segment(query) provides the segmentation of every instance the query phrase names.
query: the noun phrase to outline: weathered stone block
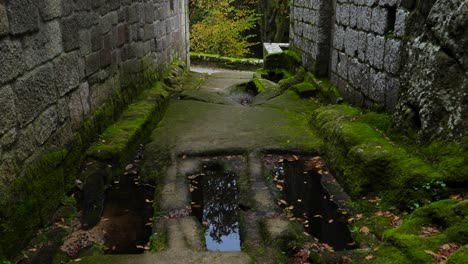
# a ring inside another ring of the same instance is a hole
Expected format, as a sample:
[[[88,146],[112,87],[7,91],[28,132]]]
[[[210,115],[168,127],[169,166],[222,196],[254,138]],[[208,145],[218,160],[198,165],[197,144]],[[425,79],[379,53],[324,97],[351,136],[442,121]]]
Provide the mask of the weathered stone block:
[[[36,6],[32,0],[15,0],[13,1],[7,1],[7,8],[8,18],[10,26],[10,30],[12,34],[19,34],[34,31],[38,29],[38,22],[39,17],[38,12]]]
[[[17,144],[16,151],[16,156],[19,161],[23,161],[32,155],[37,149],[38,148],[36,143],[34,126],[31,124],[26,127],[20,132]]]
[[[65,97],[64,98],[60,98],[57,102],[57,115],[59,124],[62,124],[66,122],[69,118],[69,114],[68,103]]]
[[[369,6],[374,7],[372,6],[377,6],[379,1],[380,0],[365,0],[367,1],[366,5]]]
[[[359,35],[358,31],[348,28],[346,31],[346,33],[345,42],[344,42],[346,54],[350,55],[348,56],[356,57],[358,56],[357,52],[358,48],[358,39]]]
[[[47,141],[57,128],[58,118],[56,106],[51,106],[40,115],[34,122],[35,136],[36,142],[40,145],[42,145]]]
[[[93,27],[91,30],[91,49],[93,52],[99,50],[103,47],[103,36],[101,33],[100,29],[97,27]]]
[[[100,67],[103,68],[107,67],[107,66],[111,65],[112,61],[112,55],[111,57],[112,49],[112,45],[111,41],[112,35],[109,33],[104,36],[103,47],[100,51]]]
[[[80,50],[80,54],[81,56],[85,56],[91,53],[92,51],[92,43],[91,34],[90,30],[81,30],[79,33],[79,37],[80,41],[79,42]]]
[[[399,70],[400,66],[400,55],[402,47],[402,44],[400,40],[391,39],[386,41],[385,48],[385,58],[384,69],[388,72],[396,75]]]
[[[350,21],[350,16],[349,5],[342,5],[341,8],[340,20],[341,24],[345,26],[348,26]]]
[[[58,55],[62,52],[62,43],[60,26],[58,21],[54,20],[46,23],[41,27],[40,31],[32,35],[25,36],[23,41],[24,45],[25,63],[30,70],[38,65],[50,60]]]
[[[369,61],[370,65],[383,70],[384,60],[385,45],[385,41],[384,37],[380,36],[377,36],[373,34],[368,34],[367,37],[367,53],[366,53],[368,61]]]
[[[337,72],[338,62],[338,51],[336,49],[332,49],[331,54],[330,68],[331,72],[335,73]]]
[[[62,96],[74,89],[78,86],[81,78],[80,67],[78,67],[79,63],[79,58],[77,50],[76,52],[66,53],[62,54],[62,55],[53,61],[54,65],[56,77],[56,83],[59,95]]]
[[[405,34],[406,24],[407,18],[409,14],[408,12],[402,9],[399,9],[396,14],[395,27],[395,36],[400,37],[401,37]]]
[[[352,5],[350,5],[349,10],[349,26],[353,28],[356,28],[357,24],[357,20],[360,14],[359,13],[359,7]]]
[[[122,24],[117,27],[117,41],[116,43],[117,47],[121,47],[122,46],[129,41],[129,36],[128,25],[126,24]]]
[[[110,31],[113,25],[116,25],[118,22],[118,16],[117,11],[112,11],[114,12],[109,13],[102,17],[101,18],[99,21],[99,25],[101,32],[102,33],[104,34]]]
[[[361,61],[366,62],[367,60],[366,54],[367,50],[367,34],[364,32],[359,32],[358,39],[358,59]]]
[[[61,0],[61,10],[62,16],[66,17],[70,15],[71,15],[75,8],[74,4],[74,0]]]
[[[68,101],[68,107],[70,112],[69,114],[72,128],[77,130],[80,126],[84,118],[84,113],[81,98],[80,90],[78,88],[77,90],[70,94]]]
[[[19,75],[22,74],[26,67],[25,68],[21,43],[18,41],[11,41],[8,39],[4,39],[0,41],[0,83],[4,83],[9,81],[13,79]]]
[[[71,17],[62,19],[62,34],[63,48],[65,52],[66,52],[79,48],[79,40],[80,22],[77,16],[73,16]]]
[[[8,18],[5,5],[5,0],[0,0],[0,36],[7,34],[9,30],[9,25]]]
[[[61,0],[39,0],[34,2],[37,4],[37,5],[41,15],[44,21],[48,21],[61,16],[62,14],[62,5]]]
[[[359,14],[357,18],[357,27],[365,31],[369,31],[370,29],[372,14],[372,9],[369,7],[365,6],[361,6],[360,8],[359,6]]]
[[[400,0],[380,0],[379,3],[380,6],[391,7],[393,7],[399,4],[400,2]]]
[[[144,41],[151,39],[155,37],[155,33],[154,26],[153,24],[145,24],[144,27],[144,35],[143,40],[146,40]]]
[[[366,95],[375,102],[377,103],[381,103],[383,106],[385,103],[385,96],[386,88],[387,76],[385,73],[374,71],[376,70],[371,69],[370,72],[370,77],[371,85],[369,88],[369,93]]]
[[[98,71],[100,67],[100,53],[98,52],[93,52],[85,57],[85,75],[88,76],[89,76]]]
[[[379,7],[376,7],[372,9],[371,28],[372,31],[378,34],[383,35],[386,33],[389,27],[388,23],[388,19],[389,13],[387,9]]]
[[[51,64],[46,64],[35,69],[17,80],[14,86],[14,91],[16,95],[16,107],[18,115],[18,119],[22,127],[31,121],[49,105],[50,105],[57,99],[57,93],[55,83],[55,76],[53,68]]]
[[[343,79],[347,81],[348,79],[348,58],[346,54],[340,52],[338,55],[338,59],[337,74]]]
[[[8,86],[0,87],[0,135],[2,135],[10,129],[14,127],[17,122],[15,106],[14,102],[15,98],[13,91],[10,86],[6,85]]]
[[[9,130],[1,137],[0,142],[1,149],[5,150],[9,150],[12,148],[18,137],[18,129],[15,127],[14,127]]]

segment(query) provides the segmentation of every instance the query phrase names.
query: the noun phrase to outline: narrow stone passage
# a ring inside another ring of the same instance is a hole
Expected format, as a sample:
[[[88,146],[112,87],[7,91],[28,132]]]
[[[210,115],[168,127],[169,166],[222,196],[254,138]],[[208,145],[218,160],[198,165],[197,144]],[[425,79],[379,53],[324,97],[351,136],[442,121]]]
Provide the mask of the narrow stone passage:
[[[275,263],[276,254],[280,254],[275,246],[263,248],[269,241],[282,239],[290,235],[290,222],[284,217],[280,217],[280,208],[276,206],[269,184],[265,181],[263,164],[264,154],[271,152],[280,153],[299,153],[318,154],[323,142],[310,130],[304,115],[316,106],[311,102],[304,102],[297,96],[287,93],[254,106],[247,106],[231,98],[256,77],[253,72],[205,70],[201,69],[204,73],[192,73],[188,79],[183,81],[183,93],[178,97],[173,99],[164,117],[152,134],[150,143],[145,146],[144,161],[142,176],[144,180],[158,182],[160,191],[156,195],[156,224],[153,243],[160,243],[161,252],[132,256],[132,260],[141,263],[171,263],[175,259],[180,263],[253,263],[252,255],[258,263]],[[218,156],[229,161],[235,157],[243,165],[237,168],[238,210],[240,214],[240,235],[242,252],[220,252],[206,250],[203,234],[203,223],[189,213],[192,188],[198,188],[188,184],[189,180],[195,178],[197,170],[206,167],[204,161],[217,160]],[[128,263],[128,256],[96,256],[83,259],[84,263]],[[290,105],[294,105],[293,109],[287,110]],[[262,252],[255,252],[262,247]]]

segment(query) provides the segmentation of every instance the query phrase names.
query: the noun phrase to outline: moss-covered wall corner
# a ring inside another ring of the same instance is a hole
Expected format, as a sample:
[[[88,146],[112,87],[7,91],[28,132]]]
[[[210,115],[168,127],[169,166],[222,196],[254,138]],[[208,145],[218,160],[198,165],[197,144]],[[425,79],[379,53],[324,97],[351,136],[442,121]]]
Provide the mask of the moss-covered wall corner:
[[[83,121],[79,129],[69,137],[69,141],[63,145],[51,144],[41,152],[34,154],[23,168],[17,168],[23,173],[8,186],[2,185],[0,205],[0,259],[5,259],[14,255],[29,241],[35,229],[41,226],[48,225],[51,218],[61,201],[74,186],[80,171],[81,165],[86,158],[94,157],[92,153],[100,153],[97,158],[103,158],[104,162],[117,165],[127,161],[130,155],[134,153],[136,142],[148,136],[148,127],[154,127],[162,117],[166,108],[169,94],[165,89],[167,85],[163,81],[176,77],[174,68],[185,69],[183,63],[179,60],[168,66],[158,65],[147,57],[141,63],[146,65],[145,71],[132,77],[128,86],[123,86],[118,89],[94,112],[92,116]],[[88,149],[99,138],[97,145]],[[113,125],[119,118],[121,122]],[[102,140],[109,143],[103,145]],[[97,152],[92,150],[99,148]]]
[[[464,146],[458,143],[452,143],[448,144],[437,141],[424,147],[409,142],[392,128],[390,114],[372,112],[347,105],[332,105],[322,107],[314,111],[311,121],[311,125],[319,130],[325,138],[326,148],[325,154],[329,164],[349,194],[356,198],[361,196],[372,195],[382,196],[383,202],[403,209],[413,207],[417,207],[446,196],[451,187],[455,188],[462,186],[468,182],[467,152]]]

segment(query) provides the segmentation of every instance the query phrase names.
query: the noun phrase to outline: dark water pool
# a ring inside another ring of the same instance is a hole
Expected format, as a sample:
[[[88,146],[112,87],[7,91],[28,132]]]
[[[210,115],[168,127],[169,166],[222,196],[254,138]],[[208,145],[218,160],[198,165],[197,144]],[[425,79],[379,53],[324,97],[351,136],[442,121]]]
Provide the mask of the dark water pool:
[[[205,237],[207,249],[213,251],[241,251],[241,243],[239,229],[239,223],[240,217],[238,204],[239,200],[237,181],[238,177],[234,172],[225,170],[222,164],[210,162],[203,165],[203,169],[196,173],[189,176],[190,186],[192,201],[191,205],[192,209],[192,215],[196,216],[205,228]]]
[[[338,209],[337,205],[333,202],[333,198],[323,187],[321,183],[321,176],[322,169],[317,165],[317,161],[300,159],[291,161],[285,160],[280,160],[273,171],[274,172],[276,185],[282,189],[282,205],[286,210],[292,213],[294,218],[301,222],[308,233],[317,238],[322,243],[326,243],[335,250],[340,250],[353,249],[354,245],[350,230],[347,225],[347,215]]]

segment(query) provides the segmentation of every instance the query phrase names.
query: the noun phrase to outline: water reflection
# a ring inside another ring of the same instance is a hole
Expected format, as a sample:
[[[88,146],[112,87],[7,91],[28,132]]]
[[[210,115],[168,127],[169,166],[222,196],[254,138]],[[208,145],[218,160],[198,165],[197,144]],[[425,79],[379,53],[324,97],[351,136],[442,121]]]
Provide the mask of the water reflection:
[[[239,196],[238,197],[237,175],[230,171],[225,171],[222,165],[217,163],[204,164],[202,172],[189,176],[190,182],[190,189],[192,193],[192,215],[196,216],[203,224],[205,228],[205,237],[208,250],[217,251],[240,251],[239,219],[240,219],[238,204]]]
[[[316,169],[312,169],[304,164],[304,160],[289,161],[285,161],[278,163],[278,167],[273,171],[279,181],[283,184],[284,188],[282,193],[284,198],[287,202],[287,206],[295,217],[302,222],[307,232],[318,238],[320,242],[328,244],[336,250],[352,249],[354,244],[348,227],[346,218],[337,210],[337,206],[333,201],[333,199],[323,187],[321,183],[321,176]]]

